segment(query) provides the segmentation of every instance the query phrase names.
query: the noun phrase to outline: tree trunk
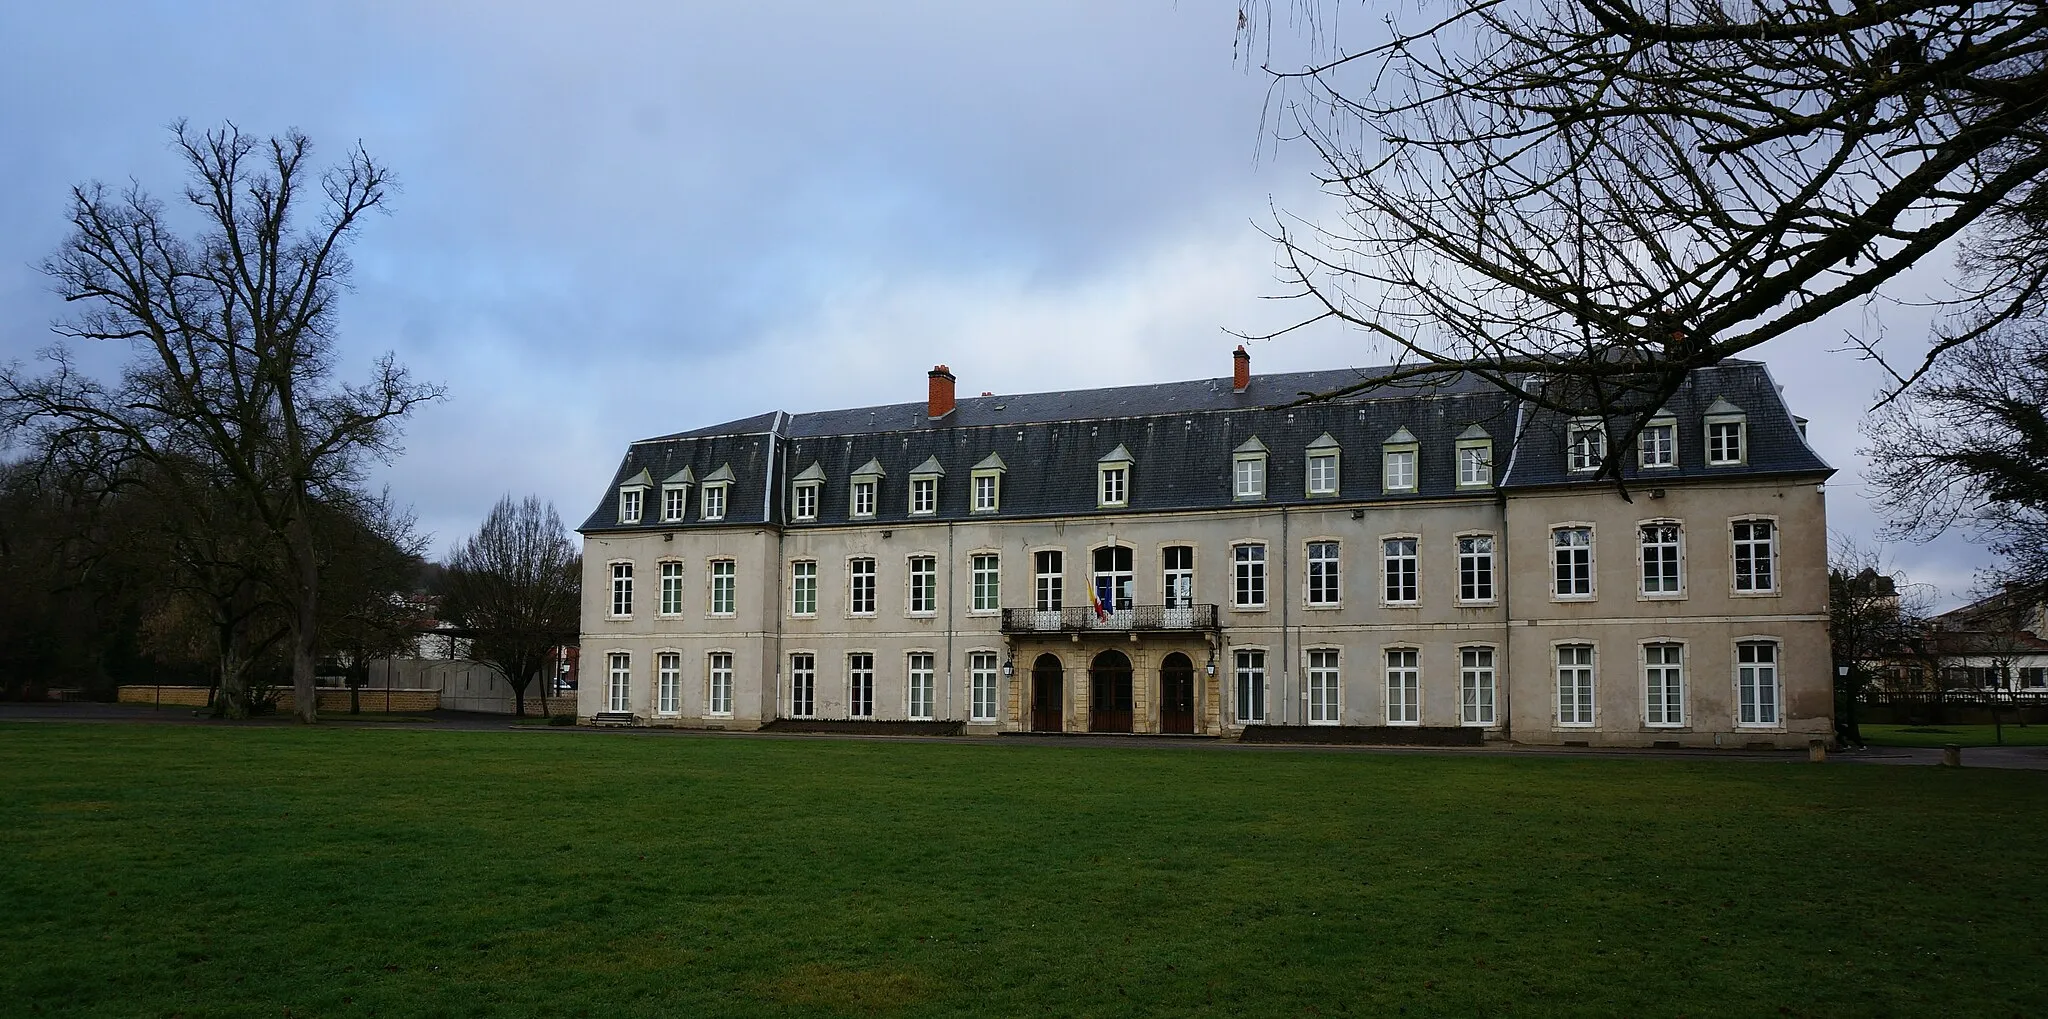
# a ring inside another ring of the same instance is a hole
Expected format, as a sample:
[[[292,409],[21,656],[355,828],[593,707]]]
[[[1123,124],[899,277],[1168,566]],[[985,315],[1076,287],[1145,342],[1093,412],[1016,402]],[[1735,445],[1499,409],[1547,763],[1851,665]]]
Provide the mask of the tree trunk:
[[[219,696],[215,706],[215,717],[223,717],[231,719],[245,719],[251,714],[250,695],[247,683],[246,666],[239,653],[230,647],[221,651],[218,676]]]
[[[318,563],[314,553],[310,523],[301,506],[289,526],[293,556],[296,561],[298,585],[296,611],[292,628],[293,662],[293,685],[298,719],[303,723],[311,724],[318,721],[318,710],[316,681]]]

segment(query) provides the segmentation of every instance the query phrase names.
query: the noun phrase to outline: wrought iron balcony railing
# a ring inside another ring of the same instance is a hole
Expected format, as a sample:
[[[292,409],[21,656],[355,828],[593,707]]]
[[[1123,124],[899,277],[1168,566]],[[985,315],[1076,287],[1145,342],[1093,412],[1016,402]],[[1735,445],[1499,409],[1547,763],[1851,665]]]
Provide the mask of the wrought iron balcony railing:
[[[1088,605],[1054,610],[1011,608],[1003,610],[1002,630],[1006,633],[1058,633],[1214,630],[1217,624],[1217,607],[1213,604],[1171,605],[1137,605],[1099,613]]]

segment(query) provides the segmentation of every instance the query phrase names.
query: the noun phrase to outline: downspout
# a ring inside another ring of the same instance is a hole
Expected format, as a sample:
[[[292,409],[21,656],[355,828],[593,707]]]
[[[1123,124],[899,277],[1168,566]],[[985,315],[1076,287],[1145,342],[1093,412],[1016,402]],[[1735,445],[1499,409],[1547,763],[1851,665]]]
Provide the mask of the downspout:
[[[1280,563],[1280,582],[1278,586],[1282,612],[1281,639],[1281,687],[1284,699],[1281,724],[1293,724],[1288,716],[1294,713],[1294,704],[1297,699],[1291,685],[1292,667],[1293,661],[1289,642],[1290,609],[1293,590],[1289,568],[1291,545],[1289,537],[1289,522],[1288,507],[1281,506],[1282,544]]]
[[[769,569],[774,577],[771,601],[767,608],[773,622],[771,646],[772,663],[766,675],[772,686],[772,693],[762,696],[763,724],[780,717],[783,706],[780,666],[783,660],[784,616],[782,610],[783,600],[786,595],[782,584],[783,576],[785,529],[775,525],[775,558]],[[778,410],[768,433],[768,455],[764,483],[763,524],[774,525],[775,484],[775,467],[779,445],[779,430],[785,414]]]
[[[954,669],[954,643],[957,621],[955,614],[955,603],[957,583],[957,563],[954,555],[955,521],[949,520],[947,524],[947,591],[946,636],[946,689],[947,693],[944,716],[950,720],[952,716],[951,695],[954,691],[955,674]]]
[[[1497,501],[1501,511],[1496,547],[1498,556],[1495,573],[1499,585],[1502,616],[1502,638],[1496,676],[1496,707],[1502,738],[1510,743],[1514,741],[1511,707],[1511,648],[1516,615],[1513,609],[1511,578],[1513,570],[1509,569],[1508,508],[1509,494],[1504,486],[1509,481],[1519,453],[1525,425],[1526,402],[1517,401],[1515,424],[1511,438],[1508,463],[1496,485]]]

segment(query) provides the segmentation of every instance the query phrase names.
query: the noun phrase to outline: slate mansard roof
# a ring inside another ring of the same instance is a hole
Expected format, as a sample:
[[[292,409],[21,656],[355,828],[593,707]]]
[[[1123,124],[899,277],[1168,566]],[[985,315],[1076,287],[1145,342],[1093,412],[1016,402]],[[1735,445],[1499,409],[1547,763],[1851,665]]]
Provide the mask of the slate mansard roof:
[[[1225,378],[1128,387],[960,399],[953,413],[931,422],[924,402],[796,414],[775,412],[632,443],[599,503],[578,530],[586,533],[726,526],[850,524],[851,477],[872,461],[882,466],[875,515],[857,519],[861,525],[936,519],[1014,518],[1332,503],[1362,506],[1474,494],[1456,487],[1454,446],[1477,426],[1491,441],[1498,489],[1597,483],[1565,470],[1566,418],[1530,408],[1475,377],[1458,375],[1291,407],[1279,405],[1355,383],[1368,369],[1258,375],[1242,394]],[[1696,372],[1668,406],[1679,423],[1677,467],[1639,473],[1630,454],[1624,476],[1673,480],[1739,474],[1827,473],[1831,469],[1807,446],[1762,364],[1734,361]],[[1702,421],[1717,399],[1745,413],[1749,453],[1743,465],[1712,468],[1705,463]],[[1233,498],[1234,451],[1254,437],[1267,449],[1266,498],[1248,503]],[[1419,452],[1420,476],[1413,492],[1382,493],[1382,445],[1407,442],[1409,432]],[[1131,454],[1128,506],[1097,508],[1097,462],[1121,445]],[[1307,449],[1327,434],[1339,448],[1339,494],[1310,497],[1306,491]],[[970,514],[971,475],[993,452],[1004,466],[998,512]],[[936,515],[910,515],[910,476],[934,458],[943,470]],[[789,521],[791,480],[822,472],[824,481],[815,521]],[[701,522],[700,488],[724,469],[731,478],[723,521]],[[663,482],[691,481],[682,522],[661,520]],[[631,481],[647,486],[639,522],[618,522],[618,488]]]

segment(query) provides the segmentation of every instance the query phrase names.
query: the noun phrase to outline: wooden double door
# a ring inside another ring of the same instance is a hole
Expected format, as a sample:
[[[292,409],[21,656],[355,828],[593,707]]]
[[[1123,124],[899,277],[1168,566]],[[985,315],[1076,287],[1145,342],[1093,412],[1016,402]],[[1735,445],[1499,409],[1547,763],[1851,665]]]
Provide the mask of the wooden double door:
[[[1090,662],[1089,675],[1088,730],[1094,732],[1128,733],[1134,731],[1133,667],[1128,657],[1114,649],[1098,653]],[[1158,691],[1159,733],[1190,734],[1196,732],[1195,674],[1192,662],[1186,655],[1176,651],[1166,656],[1161,665]],[[1036,732],[1064,732],[1065,673],[1059,658],[1050,653],[1039,655],[1032,667],[1030,729]]]

